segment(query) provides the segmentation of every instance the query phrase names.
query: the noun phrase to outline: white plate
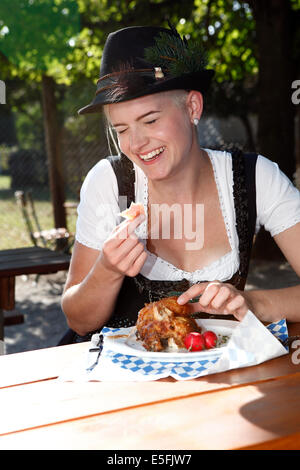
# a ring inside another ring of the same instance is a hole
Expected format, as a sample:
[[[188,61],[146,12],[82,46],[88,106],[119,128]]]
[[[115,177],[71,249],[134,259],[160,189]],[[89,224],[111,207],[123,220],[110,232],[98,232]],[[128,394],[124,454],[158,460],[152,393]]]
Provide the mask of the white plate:
[[[168,351],[158,352],[148,351],[143,347],[142,342],[136,339],[135,333],[127,337],[121,337],[116,334],[116,337],[110,336],[105,336],[105,345],[109,350],[126,355],[141,357],[146,360],[156,360],[160,362],[192,362],[200,360],[211,359],[209,360],[219,357],[227,346],[228,342],[216,348],[195,352],[190,352],[184,348],[177,351]],[[239,323],[238,321],[211,319],[197,319],[196,321],[199,326],[201,326],[203,331],[208,330],[214,331],[217,336],[228,336],[230,337],[234,329]],[[128,333],[133,329],[129,328]]]

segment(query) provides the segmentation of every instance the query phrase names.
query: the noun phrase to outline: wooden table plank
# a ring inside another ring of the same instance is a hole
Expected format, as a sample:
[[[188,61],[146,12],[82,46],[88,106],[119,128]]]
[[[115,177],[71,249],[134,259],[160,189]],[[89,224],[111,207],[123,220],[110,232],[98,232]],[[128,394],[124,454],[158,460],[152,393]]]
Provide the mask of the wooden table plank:
[[[62,383],[52,380],[10,388],[0,390],[0,408],[1,412],[0,429],[0,436],[4,434],[70,420],[79,419],[83,416],[94,416],[141,406],[147,404],[166,401],[200,394],[206,391],[206,386],[197,381],[185,382],[171,382],[164,381],[144,383],[121,383],[123,384],[93,382],[87,383]]]
[[[300,450],[300,432],[296,432],[286,436],[263,442],[256,444],[251,445],[237,448],[236,450]]]
[[[71,258],[66,254],[51,252],[49,253],[44,253],[39,256],[34,257],[30,257],[15,259],[10,259],[9,262],[3,262],[3,260],[1,257],[1,273],[5,273],[7,270],[11,270],[13,272],[16,268],[23,269],[31,266],[35,264],[42,265],[46,265],[50,263],[57,262],[68,262]]]
[[[27,247],[23,248],[19,248],[7,250],[0,250],[0,257],[1,261],[0,270],[2,270],[3,266],[8,265],[9,267],[12,263],[12,266],[15,262],[19,263],[23,263],[22,262],[26,264],[28,260],[35,260],[44,259],[48,257],[52,257],[56,255],[60,256],[62,253],[51,250],[47,248],[37,247]]]
[[[300,414],[299,400],[300,388],[300,373],[289,377],[254,385],[244,386],[190,397],[170,400],[161,403],[138,406],[117,412],[111,412],[42,427],[0,437],[0,449],[136,449],[233,449],[255,445],[277,442],[277,445],[289,436],[299,434]]]
[[[1,269],[3,264],[7,264],[8,265],[22,262],[26,263],[27,261],[44,260],[50,258],[50,259],[54,257],[58,258],[58,259],[62,257],[66,259],[70,257],[67,254],[44,248],[41,249],[36,246],[35,251],[29,250],[29,253],[26,249],[16,250],[12,250],[12,254],[9,256],[4,256],[0,250],[1,260]]]
[[[46,248],[38,247],[21,248],[10,250],[0,250],[0,277],[14,276],[23,274],[42,273],[55,272],[59,270],[67,270],[70,262],[70,255],[54,251]]]
[[[53,259],[48,261],[48,262],[44,264],[38,265],[34,263],[23,266],[22,267],[18,266],[13,267],[6,270],[1,270],[0,277],[7,277],[33,274],[48,274],[55,273],[59,271],[64,271],[68,270],[69,265],[69,261],[63,260],[57,260]]]
[[[22,386],[10,387],[0,390],[0,403],[5,404],[3,408],[0,404],[1,413],[0,430],[0,435],[10,432],[14,432],[35,427],[48,425],[67,420],[78,419],[84,416],[91,416],[114,412],[127,408],[141,406],[152,403],[156,403],[215,392],[235,389],[245,384],[232,385],[227,382],[212,383],[204,379],[190,381],[172,382],[167,380],[144,383],[121,383],[123,384],[94,382],[84,383],[64,383],[53,380],[47,380]],[[258,386],[265,382],[261,380],[253,385]],[[103,401],[98,397],[106,397]],[[15,410],[12,416],[11,409]]]
[[[89,344],[80,344],[16,354],[0,358],[0,368],[3,373],[1,380],[0,402],[6,404],[1,412],[0,433],[10,432],[31,427],[45,425],[68,419],[114,411],[124,408],[178,398],[220,391],[250,384],[260,385],[267,381],[294,375],[300,375],[300,366],[292,364],[289,356],[281,357],[257,366],[230,371],[190,381],[177,382],[173,379],[165,379],[161,381],[134,383],[102,383],[98,382],[74,383],[65,383],[47,379],[57,376],[60,368],[61,373],[76,360],[81,362]],[[14,418],[10,418],[12,407],[14,411]],[[104,402],[98,399],[102,396],[106,397]],[[24,409],[24,403],[29,404]],[[30,383],[41,380],[43,382]]]
[[[61,253],[56,251],[49,248],[37,246],[31,246],[29,247],[24,247],[2,250],[0,251],[1,255],[1,259],[2,258],[8,262],[11,260],[18,258],[19,256],[24,254],[27,257],[35,257],[43,255],[49,253]]]
[[[30,251],[32,252],[36,252],[36,248],[38,248],[39,249],[43,247],[38,247],[33,246],[29,247],[24,247],[11,249],[1,250],[2,255],[10,257],[12,253],[12,250],[16,252],[16,253],[21,252],[25,250],[29,253]]]
[[[0,359],[0,388],[7,387],[53,378],[60,376],[67,367],[77,361],[80,361],[88,347],[86,343],[75,344],[37,350],[1,356]]]

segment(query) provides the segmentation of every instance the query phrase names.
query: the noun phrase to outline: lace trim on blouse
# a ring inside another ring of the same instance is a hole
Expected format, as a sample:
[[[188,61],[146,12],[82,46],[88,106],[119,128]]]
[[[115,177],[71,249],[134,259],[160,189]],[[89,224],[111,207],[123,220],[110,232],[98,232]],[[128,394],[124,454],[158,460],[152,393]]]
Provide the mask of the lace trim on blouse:
[[[100,250],[101,248],[100,244],[94,243],[91,242],[85,239],[77,234],[75,235],[76,241],[77,241],[83,245],[93,249]]]
[[[176,281],[182,279],[187,279],[192,284],[201,280],[206,279],[214,278],[214,274],[218,269],[218,279],[220,276],[220,269],[224,271],[221,280],[225,280],[231,277],[237,270],[239,266],[238,248],[234,246],[233,237],[228,219],[223,196],[214,158],[213,152],[209,149],[204,149],[207,153],[210,159],[213,168],[214,178],[217,188],[220,206],[226,230],[227,235],[231,248],[231,250],[211,263],[199,269],[192,272],[186,271],[179,268],[167,261],[151,252],[147,248],[147,239],[148,235],[147,231],[148,223],[148,181],[146,176],[143,172],[143,185],[142,202],[145,209],[146,221],[142,224],[141,235],[148,258],[140,273],[149,278],[157,280],[159,276],[162,280],[166,279]]]
[[[275,230],[274,229],[271,233],[272,238],[273,237],[286,230],[290,228],[300,222],[300,214],[299,216],[294,218],[287,223],[280,226]]]

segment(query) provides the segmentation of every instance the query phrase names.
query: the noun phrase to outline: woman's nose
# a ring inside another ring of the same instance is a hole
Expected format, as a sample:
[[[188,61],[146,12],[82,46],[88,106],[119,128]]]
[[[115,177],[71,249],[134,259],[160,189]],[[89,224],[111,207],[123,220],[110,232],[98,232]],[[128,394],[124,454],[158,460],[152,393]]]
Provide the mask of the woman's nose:
[[[147,144],[148,140],[146,133],[139,129],[135,129],[137,130],[132,130],[130,137],[130,143],[131,151],[136,154],[140,152],[145,145]]]

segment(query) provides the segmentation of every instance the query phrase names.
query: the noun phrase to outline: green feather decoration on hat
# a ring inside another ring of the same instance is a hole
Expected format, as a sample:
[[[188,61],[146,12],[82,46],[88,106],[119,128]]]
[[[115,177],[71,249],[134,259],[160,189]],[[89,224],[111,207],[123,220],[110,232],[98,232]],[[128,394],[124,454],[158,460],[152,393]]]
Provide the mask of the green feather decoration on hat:
[[[191,40],[187,41],[186,38],[182,39],[174,27],[172,29],[174,35],[162,32],[155,39],[156,45],[145,49],[145,59],[156,67],[160,67],[170,73],[174,78],[185,74],[198,72],[204,70],[207,65],[207,54],[199,43]]]

